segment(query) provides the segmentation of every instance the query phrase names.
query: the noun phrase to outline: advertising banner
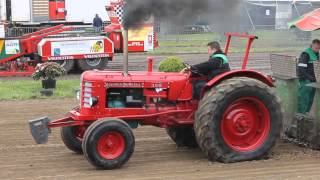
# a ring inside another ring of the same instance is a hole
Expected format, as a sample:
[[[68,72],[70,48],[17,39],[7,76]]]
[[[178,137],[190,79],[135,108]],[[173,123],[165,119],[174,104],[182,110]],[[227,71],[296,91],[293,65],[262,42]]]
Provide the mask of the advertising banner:
[[[52,56],[64,56],[82,54],[95,54],[104,53],[104,40],[102,39],[100,40],[86,40],[72,41],[68,41],[52,42],[51,45],[51,50]]]
[[[6,40],[5,43],[5,53],[8,55],[14,55],[20,53],[20,47],[19,40]]]
[[[144,27],[133,29],[129,29],[128,35],[129,45],[129,51],[149,51],[153,50],[153,30],[153,26],[144,26]]]

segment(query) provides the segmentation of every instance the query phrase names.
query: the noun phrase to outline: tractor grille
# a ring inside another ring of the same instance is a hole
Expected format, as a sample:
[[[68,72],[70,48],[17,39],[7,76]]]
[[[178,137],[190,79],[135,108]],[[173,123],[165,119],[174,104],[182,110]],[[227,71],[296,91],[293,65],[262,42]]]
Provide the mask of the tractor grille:
[[[83,82],[82,85],[82,91],[81,95],[82,94],[81,98],[82,102],[81,103],[84,108],[91,108],[90,104],[90,100],[92,96],[92,92],[93,84],[92,82]]]

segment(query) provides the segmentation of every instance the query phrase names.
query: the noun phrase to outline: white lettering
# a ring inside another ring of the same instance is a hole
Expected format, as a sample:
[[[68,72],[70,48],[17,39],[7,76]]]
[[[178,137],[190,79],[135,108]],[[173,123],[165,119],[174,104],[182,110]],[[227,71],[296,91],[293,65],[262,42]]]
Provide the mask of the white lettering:
[[[298,66],[301,67],[308,67],[308,65],[303,63],[299,63]]]
[[[84,58],[98,58],[109,57],[109,55],[107,54],[93,54],[91,55],[84,55]]]
[[[132,46],[144,46],[144,43],[140,42],[132,42],[127,45],[129,46],[131,47]]]
[[[49,57],[48,60],[70,60],[75,58],[72,56],[60,56],[58,57]]]

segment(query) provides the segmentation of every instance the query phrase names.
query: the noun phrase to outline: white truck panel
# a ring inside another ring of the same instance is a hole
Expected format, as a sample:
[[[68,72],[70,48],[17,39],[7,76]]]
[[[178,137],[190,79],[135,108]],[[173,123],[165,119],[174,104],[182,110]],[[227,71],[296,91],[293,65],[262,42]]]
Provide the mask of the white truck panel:
[[[31,7],[31,1],[29,0],[11,0],[11,5],[12,17],[12,21],[17,22],[27,22],[31,21],[31,10],[30,5]]]
[[[0,0],[0,20],[2,21],[6,21],[6,0]]]
[[[66,6],[67,14],[66,18],[68,22],[77,22],[92,23],[95,14],[99,14],[103,21],[109,20],[105,7],[109,1],[110,0],[66,0]]]

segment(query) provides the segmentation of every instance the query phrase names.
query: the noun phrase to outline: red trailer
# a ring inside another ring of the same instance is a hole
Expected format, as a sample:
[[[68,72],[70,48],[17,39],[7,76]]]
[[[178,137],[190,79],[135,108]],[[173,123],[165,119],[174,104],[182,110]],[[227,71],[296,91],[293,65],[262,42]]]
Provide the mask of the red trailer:
[[[24,75],[28,75],[32,74],[37,63],[48,61],[54,61],[60,63],[69,72],[72,68],[76,61],[83,71],[94,69],[105,69],[107,65],[108,61],[112,60],[114,53],[113,43],[109,38],[96,36],[92,37],[57,38],[47,38],[48,36],[57,34],[66,31],[72,30],[72,27],[66,27],[62,25],[48,28],[13,39],[12,38],[0,40],[0,67],[2,67],[2,71],[0,71],[0,76]]]
[[[110,62],[113,58],[113,50],[114,52],[113,42],[109,38],[101,36],[95,36],[93,37],[81,37],[59,38],[49,38],[41,40],[38,46],[38,54],[41,58],[42,62],[49,61],[56,61],[60,63],[68,72],[73,68],[76,62],[82,71],[97,69],[104,70],[107,66],[109,60]]]

